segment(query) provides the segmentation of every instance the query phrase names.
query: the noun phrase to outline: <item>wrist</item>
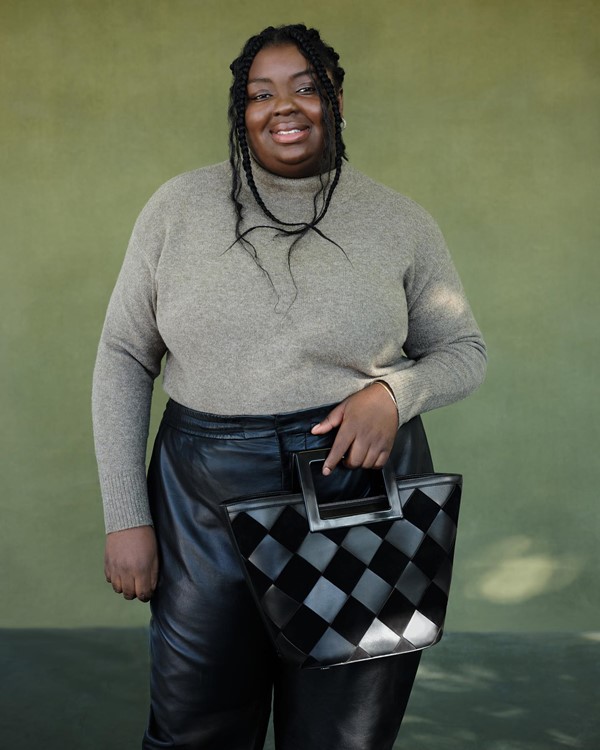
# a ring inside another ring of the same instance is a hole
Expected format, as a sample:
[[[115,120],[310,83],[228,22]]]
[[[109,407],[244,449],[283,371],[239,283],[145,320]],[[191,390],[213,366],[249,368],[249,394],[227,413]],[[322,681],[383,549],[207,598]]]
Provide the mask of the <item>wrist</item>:
[[[397,409],[397,403],[396,398],[392,389],[390,385],[385,381],[380,379],[376,379],[378,380],[373,381],[372,385],[377,384],[384,388],[392,400]]]
[[[386,391],[392,402],[396,413],[397,421],[397,429],[400,429],[401,423],[400,416],[396,399],[393,391],[391,387],[386,381],[378,379],[378,380],[373,381],[372,385],[378,384]]]

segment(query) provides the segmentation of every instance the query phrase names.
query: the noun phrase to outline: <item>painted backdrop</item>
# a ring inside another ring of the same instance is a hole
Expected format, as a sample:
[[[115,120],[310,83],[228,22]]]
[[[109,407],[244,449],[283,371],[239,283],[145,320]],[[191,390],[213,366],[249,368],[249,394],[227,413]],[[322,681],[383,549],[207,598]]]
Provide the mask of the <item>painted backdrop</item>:
[[[455,630],[589,630],[598,626],[598,610],[591,592],[597,579],[598,515],[598,246],[597,195],[599,154],[598,3],[591,0],[373,0],[369,3],[305,0],[299,12],[272,0],[4,0],[0,9],[1,261],[3,354],[0,540],[0,626],[45,627],[140,624],[147,620],[148,608],[116,597],[102,579],[103,531],[89,416],[91,371],[105,309],[135,217],[153,191],[174,174],[226,158],[226,116],[229,64],[249,35],[270,24],[302,21],[316,26],[341,53],[348,80],[345,89],[346,139],[352,163],[376,179],[416,199],[435,216],[444,231],[490,349],[489,376],[483,388],[469,400],[426,417],[438,469],[463,471],[467,482],[448,627]],[[158,385],[156,407],[164,400]]]

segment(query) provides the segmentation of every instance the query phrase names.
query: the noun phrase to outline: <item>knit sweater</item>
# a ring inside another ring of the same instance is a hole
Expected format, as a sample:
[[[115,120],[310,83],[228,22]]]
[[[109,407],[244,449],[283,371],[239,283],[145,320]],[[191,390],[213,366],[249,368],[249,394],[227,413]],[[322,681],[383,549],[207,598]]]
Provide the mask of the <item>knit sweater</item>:
[[[425,210],[411,200],[375,182],[346,163],[328,211],[318,228],[339,247],[311,230],[298,243],[287,261],[291,238],[276,231],[260,209],[245,183],[241,195],[244,211],[243,229],[263,225],[248,235],[257,252],[256,260],[235,238],[235,212],[229,195],[231,180],[228,162],[176,176],[154,193],[137,220],[107,312],[94,372],[93,399],[94,432],[107,532],[151,523],[146,487],[145,462],[152,388],[166,353],[163,388],[172,399],[188,407],[213,414],[273,414],[338,402],[377,379],[386,380],[396,396],[400,425],[416,415],[463,398],[481,383],[485,370],[485,348],[439,228]],[[282,222],[310,220],[319,178],[291,179],[274,175],[254,165],[255,181],[267,206]]]

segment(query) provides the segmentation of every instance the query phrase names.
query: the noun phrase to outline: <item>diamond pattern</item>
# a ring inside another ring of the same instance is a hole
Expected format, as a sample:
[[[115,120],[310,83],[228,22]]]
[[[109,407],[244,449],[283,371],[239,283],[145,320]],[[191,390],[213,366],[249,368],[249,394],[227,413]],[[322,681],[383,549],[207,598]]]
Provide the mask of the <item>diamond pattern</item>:
[[[418,611],[415,611],[408,625],[404,630],[404,636],[406,640],[412,643],[416,649],[423,648],[435,641],[441,629],[433,622],[427,618]]]
[[[447,555],[443,548],[429,536],[425,536],[423,541],[413,559],[413,563],[426,575],[431,579],[433,579]]]
[[[364,572],[366,565],[340,546],[332,560],[323,573],[325,577],[346,593],[350,593]]]
[[[393,545],[389,544],[386,540],[382,540],[378,550],[371,562],[369,568],[376,574],[392,586],[397,582],[399,574],[404,570],[410,559]]]
[[[343,548],[347,550],[362,562],[368,565],[377,551],[381,543],[380,537],[374,534],[372,530],[365,526],[357,526],[349,529],[348,533],[342,543]]]
[[[429,535],[433,539],[447,552],[452,548],[454,541],[456,529],[456,525],[452,519],[446,513],[442,511],[436,517],[429,529]]]
[[[329,626],[327,622],[308,607],[301,605],[295,614],[282,630],[283,635],[298,648],[304,652],[309,653]]]
[[[387,654],[394,651],[400,640],[400,636],[393,630],[388,627],[378,619],[375,618],[361,640],[360,647],[372,656],[378,656]]]
[[[344,638],[334,629],[330,627],[327,630],[311,651],[311,657],[317,662],[321,661],[325,663],[332,659],[336,661],[342,662],[346,660],[348,653],[352,653],[355,649],[354,645]]]
[[[308,561],[316,568],[322,572],[326,569],[337,551],[338,546],[323,534],[307,534],[297,553],[299,556]],[[307,527],[305,524],[305,534]]]
[[[403,595],[400,591],[394,589],[384,605],[378,615],[379,619],[389,627],[400,634],[404,634],[404,630],[408,625],[415,611],[415,608],[408,598]]]
[[[254,550],[248,557],[249,561],[271,579],[275,579],[291,558],[292,553],[271,536],[265,536]]]
[[[424,537],[424,533],[418,527],[413,525],[407,520],[401,524],[397,523],[392,525],[385,537],[386,541],[394,546],[410,558],[415,554],[421,543]]]
[[[341,609],[332,624],[336,631],[349,641],[359,647],[362,639],[373,621],[373,613],[358,601],[351,597],[347,601]]]
[[[381,608],[391,593],[392,589],[389,584],[367,568],[364,572],[361,578],[352,592],[352,596],[375,613],[379,612]]]
[[[320,578],[305,599],[304,604],[322,617],[330,624],[348,598],[346,594],[325,578]]]
[[[306,536],[306,521],[294,508],[287,506],[278,517],[270,529],[269,532],[271,536],[285,546],[292,552],[296,552],[303,542]]]
[[[290,557],[289,562],[282,571],[280,575],[274,578],[275,585],[281,590],[299,602],[302,602],[310,592],[321,576],[320,572],[308,562],[299,556]]]
[[[265,592],[262,600],[264,605],[268,610],[272,621],[278,628],[282,628],[286,625],[297,610],[299,605],[296,600],[286,594],[275,586],[271,585]]]
[[[431,584],[430,580],[414,563],[409,562],[396,584],[396,588],[417,608],[426,590]]]
[[[439,505],[421,490],[415,488],[411,493],[407,500],[403,505],[404,514],[406,519],[426,533],[431,524],[436,517],[439,511]]]
[[[287,662],[306,668],[327,666],[421,649],[438,641],[442,633],[450,585],[461,490],[459,477],[447,475],[428,475],[421,484],[417,478],[397,480],[404,518],[316,532],[309,531],[302,495],[280,495],[228,503],[225,507],[232,535],[242,558],[249,583],[280,655]]]

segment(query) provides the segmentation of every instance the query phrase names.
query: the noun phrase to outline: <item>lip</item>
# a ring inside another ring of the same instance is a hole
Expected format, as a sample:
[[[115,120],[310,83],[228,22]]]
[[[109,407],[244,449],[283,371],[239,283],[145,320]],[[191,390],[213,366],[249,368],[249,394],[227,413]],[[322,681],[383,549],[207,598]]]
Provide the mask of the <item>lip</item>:
[[[309,125],[290,122],[291,123],[280,123],[270,129],[270,133],[274,141],[281,144],[291,144],[303,141],[307,138],[311,129]]]

